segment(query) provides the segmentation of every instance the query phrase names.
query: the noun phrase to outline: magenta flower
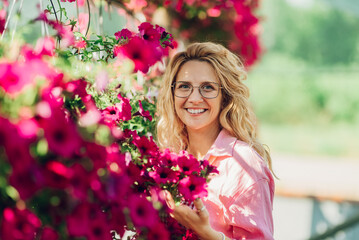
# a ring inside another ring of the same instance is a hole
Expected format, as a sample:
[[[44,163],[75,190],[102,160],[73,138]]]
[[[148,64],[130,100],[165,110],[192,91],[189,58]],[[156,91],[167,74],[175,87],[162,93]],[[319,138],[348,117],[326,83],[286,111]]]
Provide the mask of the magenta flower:
[[[133,134],[133,139],[132,143],[138,148],[141,154],[142,155],[157,156],[158,152],[158,147],[154,141],[152,135],[149,140],[146,136],[140,136],[136,134]]]
[[[180,169],[185,175],[189,175],[195,172],[199,173],[201,169],[200,168],[200,164],[198,160],[191,155],[186,156],[185,153],[183,153],[179,155],[177,161],[178,161],[178,165],[180,168]]]
[[[33,140],[36,138],[39,128],[39,126],[37,122],[34,118],[30,118],[28,119],[22,119],[17,123],[17,127],[19,134],[21,137],[26,139]]]
[[[170,238],[170,234],[166,228],[165,227],[163,223],[159,222],[158,222],[151,228],[150,228],[146,239],[151,240],[169,240]]]
[[[95,217],[91,218],[90,223],[88,227],[87,239],[90,240],[112,240],[111,229],[109,223],[109,222],[106,218],[106,214],[100,211],[97,211],[94,216]]]
[[[43,187],[43,178],[42,174],[40,170],[37,166],[34,165],[34,166],[22,169],[13,168],[13,170],[9,178],[9,182],[18,192],[22,200],[25,200],[31,197],[39,190]]]
[[[131,219],[136,227],[140,228],[143,227],[148,227],[150,228],[156,224],[159,220],[157,212],[153,207],[151,203],[145,198],[135,194],[132,194],[128,199],[128,205],[130,213]]]
[[[133,61],[135,66],[134,69],[135,72],[140,71],[144,73],[148,72],[150,66],[154,65],[155,63],[161,59],[161,52],[159,44],[156,45],[136,36],[130,39],[128,43],[124,45],[114,49],[114,55],[116,56],[120,55],[128,58]]]
[[[85,155],[91,159],[93,164],[93,168],[96,170],[100,168],[104,168],[106,166],[106,162],[107,154],[106,147],[99,145],[95,143],[87,142],[89,143],[85,143],[86,152]]]
[[[155,167],[155,171],[151,172],[149,172],[149,176],[153,178],[156,183],[159,184],[173,183],[177,181],[178,179],[177,175],[178,176],[177,172],[169,168],[164,166],[159,166],[161,167]]]
[[[42,120],[41,124],[44,130],[44,135],[48,143],[49,149],[55,153],[65,157],[70,158],[75,155],[80,148],[81,144],[82,144],[82,140],[80,136],[77,131],[75,124],[71,120],[67,118],[62,110],[56,109],[52,109],[52,115],[50,118]]]
[[[82,49],[86,48],[87,44],[88,43],[84,40],[77,40],[75,41],[73,46],[78,49]]]
[[[85,236],[87,233],[89,227],[90,215],[91,206],[88,202],[84,201],[86,202],[82,202],[78,205],[76,207],[72,212],[66,219],[67,229],[70,236],[77,237]]]
[[[11,209],[13,208],[5,208],[3,212],[3,216],[1,224],[0,233],[0,238],[4,240],[16,240],[20,239],[25,240],[33,240],[41,226],[41,222],[37,216],[27,209],[22,210],[17,208]]]
[[[159,31],[160,37],[161,35],[160,39],[163,46],[164,44],[164,47],[169,47],[173,49],[174,47],[173,42],[173,38],[172,34],[171,34],[167,32],[166,32],[164,28],[157,25],[156,24],[155,28],[158,33]]]
[[[30,81],[28,77],[26,77],[25,73],[29,75],[29,73],[25,71],[24,67],[16,62],[14,63],[1,63],[0,66],[0,88],[3,88],[5,92],[6,92],[12,95],[17,93],[21,91],[24,87],[30,83]]]
[[[46,164],[46,165],[44,169],[44,180],[46,185],[53,188],[63,189],[69,186],[70,182],[70,179],[72,175],[72,169],[68,168],[63,164],[57,161],[51,161]]]
[[[158,45],[161,36],[160,32],[155,29],[153,25],[147,22],[144,22],[138,27],[140,34],[144,40],[157,43]]]
[[[161,152],[159,157],[158,158],[159,165],[162,166],[160,165],[171,167],[176,167],[178,164],[178,156],[170,151],[169,149],[166,149],[162,152]]]
[[[71,172],[73,173],[70,179],[69,178],[70,186],[70,192],[72,196],[81,200],[84,201],[87,199],[88,195],[88,191],[90,187],[90,184],[88,178],[89,178],[89,174],[86,170],[81,164],[77,163],[75,163],[75,164],[71,166]]]
[[[35,51],[36,54],[41,56],[45,55],[49,56],[53,56],[55,52],[56,45],[55,40],[53,37],[45,37],[39,39],[36,44]]]
[[[105,123],[109,124],[111,126],[116,124],[120,119],[120,111],[121,105],[120,103],[116,103],[115,105],[107,107],[106,109],[102,110],[102,117]]]
[[[59,239],[59,234],[52,228],[48,226],[45,226],[42,231],[40,240],[55,240]]]
[[[139,102],[139,111],[140,115],[144,117],[145,118],[146,118],[150,121],[152,121],[152,116],[151,116],[149,111],[145,111],[143,108],[141,100],[137,101]]]
[[[0,34],[2,34],[5,28],[6,20],[6,13],[5,9],[1,9],[0,12]]]
[[[85,103],[91,100],[91,95],[87,93],[86,89],[88,84],[84,79],[77,79],[79,80],[74,80],[66,83],[64,87],[65,90],[66,88],[66,91],[73,93],[74,96],[79,96]]]
[[[190,176],[183,178],[179,183],[178,189],[179,191],[183,196],[186,200],[191,202],[195,199],[199,197],[205,197],[209,194],[208,193],[206,189],[207,187],[206,179],[204,178],[193,175],[190,175]]]
[[[133,34],[132,32],[125,28],[123,29],[122,30],[117,32],[114,34],[117,40],[120,40],[121,38],[124,39],[130,39]]]
[[[111,222],[111,229],[116,231],[120,236],[122,238],[125,232],[125,226],[127,225],[123,209],[123,207],[117,204],[112,204],[111,207],[111,215],[112,213]]]
[[[121,104],[119,108],[120,110],[119,119],[125,121],[127,121],[131,119],[132,118],[131,113],[132,108],[131,106],[128,98],[124,97],[123,98],[121,94],[118,94],[118,99],[121,100]]]

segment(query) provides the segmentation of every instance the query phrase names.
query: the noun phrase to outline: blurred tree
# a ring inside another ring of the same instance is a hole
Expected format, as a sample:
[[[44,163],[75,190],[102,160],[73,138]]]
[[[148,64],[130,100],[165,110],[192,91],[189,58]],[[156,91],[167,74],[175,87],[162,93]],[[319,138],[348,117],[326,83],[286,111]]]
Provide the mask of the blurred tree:
[[[293,56],[318,65],[348,64],[354,61],[359,54],[358,48],[359,32],[359,17],[334,7],[323,2],[317,2],[310,7],[295,7],[289,4],[284,0],[279,0],[275,10],[278,13],[273,16],[277,27],[273,32],[274,38],[273,50],[290,53]]]

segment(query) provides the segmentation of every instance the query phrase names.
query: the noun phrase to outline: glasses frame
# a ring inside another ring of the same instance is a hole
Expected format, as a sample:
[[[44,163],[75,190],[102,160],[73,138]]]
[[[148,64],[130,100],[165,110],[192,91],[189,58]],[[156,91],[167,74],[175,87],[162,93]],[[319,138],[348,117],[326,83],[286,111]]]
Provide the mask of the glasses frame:
[[[200,95],[204,98],[209,99],[213,99],[218,97],[220,91],[223,87],[220,86],[219,83],[215,82],[205,82],[201,84],[198,86],[193,86],[190,82],[180,81],[176,81],[171,85],[172,91],[173,89],[173,93],[176,97],[183,98],[187,98],[193,93],[194,89],[194,88],[198,88],[199,90]],[[201,89],[201,86],[205,85],[203,84],[207,84],[209,83],[213,83],[217,85],[218,85],[218,89],[217,94],[215,97],[207,97],[203,96]],[[175,87],[176,83],[186,83],[190,84],[192,88],[191,89],[190,94],[189,92],[188,96],[182,97],[184,96],[177,96],[175,93]]]

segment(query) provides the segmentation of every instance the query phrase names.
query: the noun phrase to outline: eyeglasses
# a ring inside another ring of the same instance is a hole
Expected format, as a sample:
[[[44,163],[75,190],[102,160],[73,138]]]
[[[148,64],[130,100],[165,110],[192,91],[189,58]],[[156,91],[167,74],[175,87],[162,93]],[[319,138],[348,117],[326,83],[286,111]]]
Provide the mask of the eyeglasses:
[[[174,82],[172,85],[173,91],[174,89],[174,94],[176,97],[185,98],[189,97],[192,93],[194,88],[198,88],[200,93],[202,97],[209,99],[212,99],[217,97],[221,88],[218,83],[214,82],[205,82],[200,85],[201,86],[195,87],[190,83],[189,82],[177,81],[179,82]]]

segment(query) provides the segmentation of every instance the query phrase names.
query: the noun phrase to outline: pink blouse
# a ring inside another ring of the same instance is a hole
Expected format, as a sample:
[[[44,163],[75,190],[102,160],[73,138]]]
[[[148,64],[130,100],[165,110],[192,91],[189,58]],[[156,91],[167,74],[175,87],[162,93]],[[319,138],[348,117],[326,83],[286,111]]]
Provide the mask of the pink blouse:
[[[212,178],[208,186],[208,197],[204,199],[204,203],[209,213],[211,226],[214,230],[222,232],[229,238],[236,239],[273,239],[273,220],[272,215],[274,188],[274,180],[270,171],[263,160],[252,147],[230,135],[228,131],[223,129],[204,158],[217,167],[219,174],[215,174]]]

